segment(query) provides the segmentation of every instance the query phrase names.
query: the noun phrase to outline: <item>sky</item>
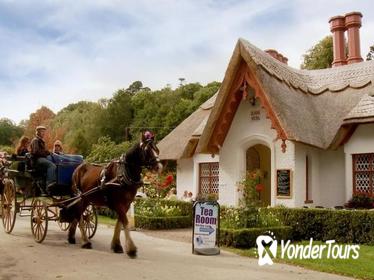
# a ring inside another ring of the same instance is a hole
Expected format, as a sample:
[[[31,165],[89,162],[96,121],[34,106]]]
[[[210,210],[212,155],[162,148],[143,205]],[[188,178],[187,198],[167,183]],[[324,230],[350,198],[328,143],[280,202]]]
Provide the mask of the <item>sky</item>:
[[[289,58],[289,65],[298,69],[302,61],[302,55],[322,38],[330,34],[328,21],[330,17],[356,11],[363,12],[363,25],[360,30],[362,54],[364,58],[373,44],[374,12],[371,0],[315,0],[311,1],[253,0],[146,0],[127,1],[123,0],[47,0],[43,1],[19,0],[0,0],[0,118],[8,118],[17,123],[44,105],[56,112],[71,103],[83,100],[95,101],[101,98],[110,98],[116,90],[127,87],[134,81],[139,80],[154,91],[169,85],[176,87],[179,83],[178,78],[183,77],[188,82],[198,82],[202,84],[222,80],[235,45],[239,38],[244,38],[261,49],[273,48]]]

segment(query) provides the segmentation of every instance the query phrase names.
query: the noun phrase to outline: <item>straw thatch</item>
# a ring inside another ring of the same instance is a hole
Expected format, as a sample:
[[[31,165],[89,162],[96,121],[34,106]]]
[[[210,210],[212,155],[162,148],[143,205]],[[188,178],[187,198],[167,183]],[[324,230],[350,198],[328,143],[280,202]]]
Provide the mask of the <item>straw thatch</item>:
[[[343,125],[348,123],[361,123],[363,118],[366,122],[374,120],[374,98],[368,96],[374,92],[373,86],[374,76],[374,61],[364,62],[332,68],[319,70],[300,70],[294,69],[280,62],[241,38],[235,48],[214,106],[203,114],[202,106],[166,137],[160,143],[162,154],[168,155],[167,159],[175,159],[191,156],[191,151],[195,152],[210,153],[210,143],[214,129],[218,125],[218,119],[222,111],[224,103],[234,81],[237,72],[243,60],[257,78],[270,104],[272,110],[279,121],[289,140],[302,142],[320,148],[327,149],[332,146],[337,134]],[[194,148],[187,147],[189,142]]]

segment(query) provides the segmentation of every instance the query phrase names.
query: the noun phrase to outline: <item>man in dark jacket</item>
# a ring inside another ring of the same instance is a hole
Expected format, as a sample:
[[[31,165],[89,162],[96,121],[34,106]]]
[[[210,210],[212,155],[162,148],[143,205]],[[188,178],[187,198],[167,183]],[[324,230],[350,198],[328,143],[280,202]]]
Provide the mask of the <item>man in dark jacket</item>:
[[[46,148],[44,138],[46,130],[45,126],[38,126],[36,129],[36,137],[32,140],[30,145],[31,149],[30,153],[31,153],[32,157],[37,169],[40,169],[46,172],[46,182],[47,190],[54,186],[56,183],[56,165],[50,161],[46,157],[51,154]],[[41,190],[44,191],[46,190]]]

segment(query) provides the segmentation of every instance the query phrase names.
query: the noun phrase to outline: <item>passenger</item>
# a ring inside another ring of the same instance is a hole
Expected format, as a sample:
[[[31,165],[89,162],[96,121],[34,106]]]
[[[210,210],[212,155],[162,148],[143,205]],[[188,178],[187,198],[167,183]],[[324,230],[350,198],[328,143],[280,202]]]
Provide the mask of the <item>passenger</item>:
[[[31,153],[33,160],[36,165],[36,167],[42,169],[46,174],[46,189],[49,189],[56,184],[56,165],[50,161],[46,157],[51,154],[46,148],[44,138],[46,130],[46,127],[42,126],[38,126],[36,129],[36,137],[32,139],[31,146]],[[46,190],[42,190],[42,195],[46,195]]]
[[[25,156],[29,151],[30,139],[28,137],[24,136],[23,135],[20,139],[18,144],[16,148],[16,155],[19,156]]]
[[[53,153],[60,155],[63,155],[64,154],[62,144],[63,143],[59,140],[57,140],[54,142]]]
[[[28,137],[24,136],[23,135],[20,139],[18,144],[16,148],[16,155],[19,156],[26,156],[27,152],[28,154],[29,152],[30,139]],[[26,162],[19,162],[18,165],[17,170],[21,172],[24,172],[26,169]]]

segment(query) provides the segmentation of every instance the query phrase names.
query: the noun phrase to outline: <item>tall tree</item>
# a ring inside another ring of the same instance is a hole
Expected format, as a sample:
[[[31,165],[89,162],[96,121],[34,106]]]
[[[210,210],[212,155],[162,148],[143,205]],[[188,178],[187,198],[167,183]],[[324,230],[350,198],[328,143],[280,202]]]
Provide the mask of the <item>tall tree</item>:
[[[0,145],[12,145],[16,139],[20,137],[23,133],[23,129],[20,127],[14,124],[11,120],[6,118],[2,118],[1,120],[0,118]]]
[[[101,135],[98,126],[99,117],[104,109],[103,108],[103,103],[81,101],[77,103],[71,104],[59,111],[51,124],[53,137],[62,141],[64,145],[64,150],[68,152],[79,153],[79,154],[88,155],[93,145]]]
[[[35,134],[35,130],[37,126],[42,125],[47,127],[47,132],[45,136],[45,140],[48,147],[51,147],[53,144],[53,138],[51,135],[50,124],[54,117],[55,117],[55,113],[47,107],[43,106],[30,115],[29,119],[25,122],[25,135],[31,137]]]
[[[121,89],[116,92],[113,97],[109,100],[107,105],[105,109],[102,113],[100,118],[100,122],[101,134],[105,136],[109,136],[112,140],[118,143],[129,140],[129,133],[128,129],[133,121],[133,108],[131,102],[132,93],[130,93],[126,90]]]
[[[303,56],[304,60],[301,66],[302,69],[306,69],[310,70],[315,69],[322,69],[331,67],[333,60],[333,43],[332,36],[326,36],[310,49]]]
[[[371,45],[368,53],[366,57],[367,62],[368,61],[371,60],[374,60],[374,45],[372,45],[372,47]]]

